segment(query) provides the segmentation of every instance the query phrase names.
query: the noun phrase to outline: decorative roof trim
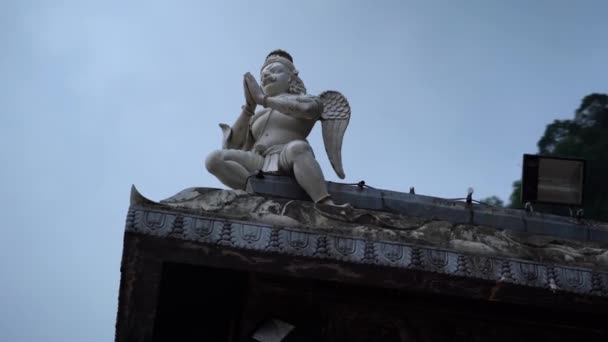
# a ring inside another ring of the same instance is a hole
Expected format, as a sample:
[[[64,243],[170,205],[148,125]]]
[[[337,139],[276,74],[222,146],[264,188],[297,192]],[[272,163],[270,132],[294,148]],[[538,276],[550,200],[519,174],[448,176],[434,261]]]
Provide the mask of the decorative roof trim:
[[[129,210],[126,223],[126,232],[166,238],[171,238],[211,245],[294,256],[331,260],[348,263],[374,265],[406,270],[424,271],[489,281],[508,283],[543,289],[550,291],[563,291],[593,296],[608,297],[608,274],[587,269],[537,263],[507,258],[467,255],[457,252],[430,247],[391,241],[382,241],[338,235],[286,227],[277,227],[261,224],[145,207],[134,203]]]

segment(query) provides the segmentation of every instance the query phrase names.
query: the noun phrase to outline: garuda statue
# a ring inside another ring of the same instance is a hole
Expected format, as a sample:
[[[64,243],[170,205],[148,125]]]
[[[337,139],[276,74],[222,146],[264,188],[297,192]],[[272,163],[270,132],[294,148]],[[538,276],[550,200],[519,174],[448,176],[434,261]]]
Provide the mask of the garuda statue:
[[[330,161],[337,175],[343,179],[345,175],[343,170],[341,152],[343,137],[351,115],[351,109],[345,97],[337,91],[326,91],[317,96],[307,95],[306,90],[290,55],[282,50],[275,50],[268,55],[261,69],[261,87],[251,73],[245,73],[243,82],[245,102],[240,115],[232,126],[220,124],[223,134],[223,149],[212,152],[206,159],[206,168],[224,184],[234,189],[245,189],[249,177],[260,172],[292,176],[315,203],[334,205],[328,192],[322,171],[314,155],[307,138],[317,121],[321,121],[324,144]],[[256,106],[264,107],[256,112]]]

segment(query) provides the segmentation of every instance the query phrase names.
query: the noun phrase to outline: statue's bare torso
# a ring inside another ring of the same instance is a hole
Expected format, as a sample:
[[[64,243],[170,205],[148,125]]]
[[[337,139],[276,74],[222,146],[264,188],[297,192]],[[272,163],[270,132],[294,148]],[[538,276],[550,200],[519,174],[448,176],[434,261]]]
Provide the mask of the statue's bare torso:
[[[263,146],[267,148],[278,145],[283,145],[296,140],[305,140],[310,133],[315,124],[316,120],[298,118],[284,114],[277,110],[267,108],[258,113],[251,126],[251,130],[256,146]]]

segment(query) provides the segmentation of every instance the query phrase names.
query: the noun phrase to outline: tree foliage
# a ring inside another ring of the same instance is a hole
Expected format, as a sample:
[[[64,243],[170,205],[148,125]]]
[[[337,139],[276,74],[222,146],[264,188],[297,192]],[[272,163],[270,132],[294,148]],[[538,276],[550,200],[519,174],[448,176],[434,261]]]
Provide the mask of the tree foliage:
[[[608,220],[608,95],[595,93],[585,97],[575,112],[574,118],[570,120],[556,120],[547,126],[544,134],[538,142],[538,153],[543,155],[582,158],[586,160],[586,177],[584,207],[586,217],[603,220]],[[513,192],[510,198],[510,207],[520,207],[521,181],[515,181],[513,185]],[[548,212],[563,213],[564,208],[546,207]]]

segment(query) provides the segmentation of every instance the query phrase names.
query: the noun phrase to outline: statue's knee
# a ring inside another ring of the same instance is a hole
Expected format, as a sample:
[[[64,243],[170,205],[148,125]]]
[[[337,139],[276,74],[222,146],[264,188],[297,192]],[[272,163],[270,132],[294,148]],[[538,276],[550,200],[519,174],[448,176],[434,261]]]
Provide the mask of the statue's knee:
[[[312,150],[310,146],[307,142],[303,141],[293,141],[286,146],[286,154],[288,159],[293,161],[294,160],[300,156],[312,153]]]
[[[218,171],[218,170],[224,161],[223,151],[221,150],[217,150],[212,152],[206,157],[205,164],[207,170],[211,173]]]

